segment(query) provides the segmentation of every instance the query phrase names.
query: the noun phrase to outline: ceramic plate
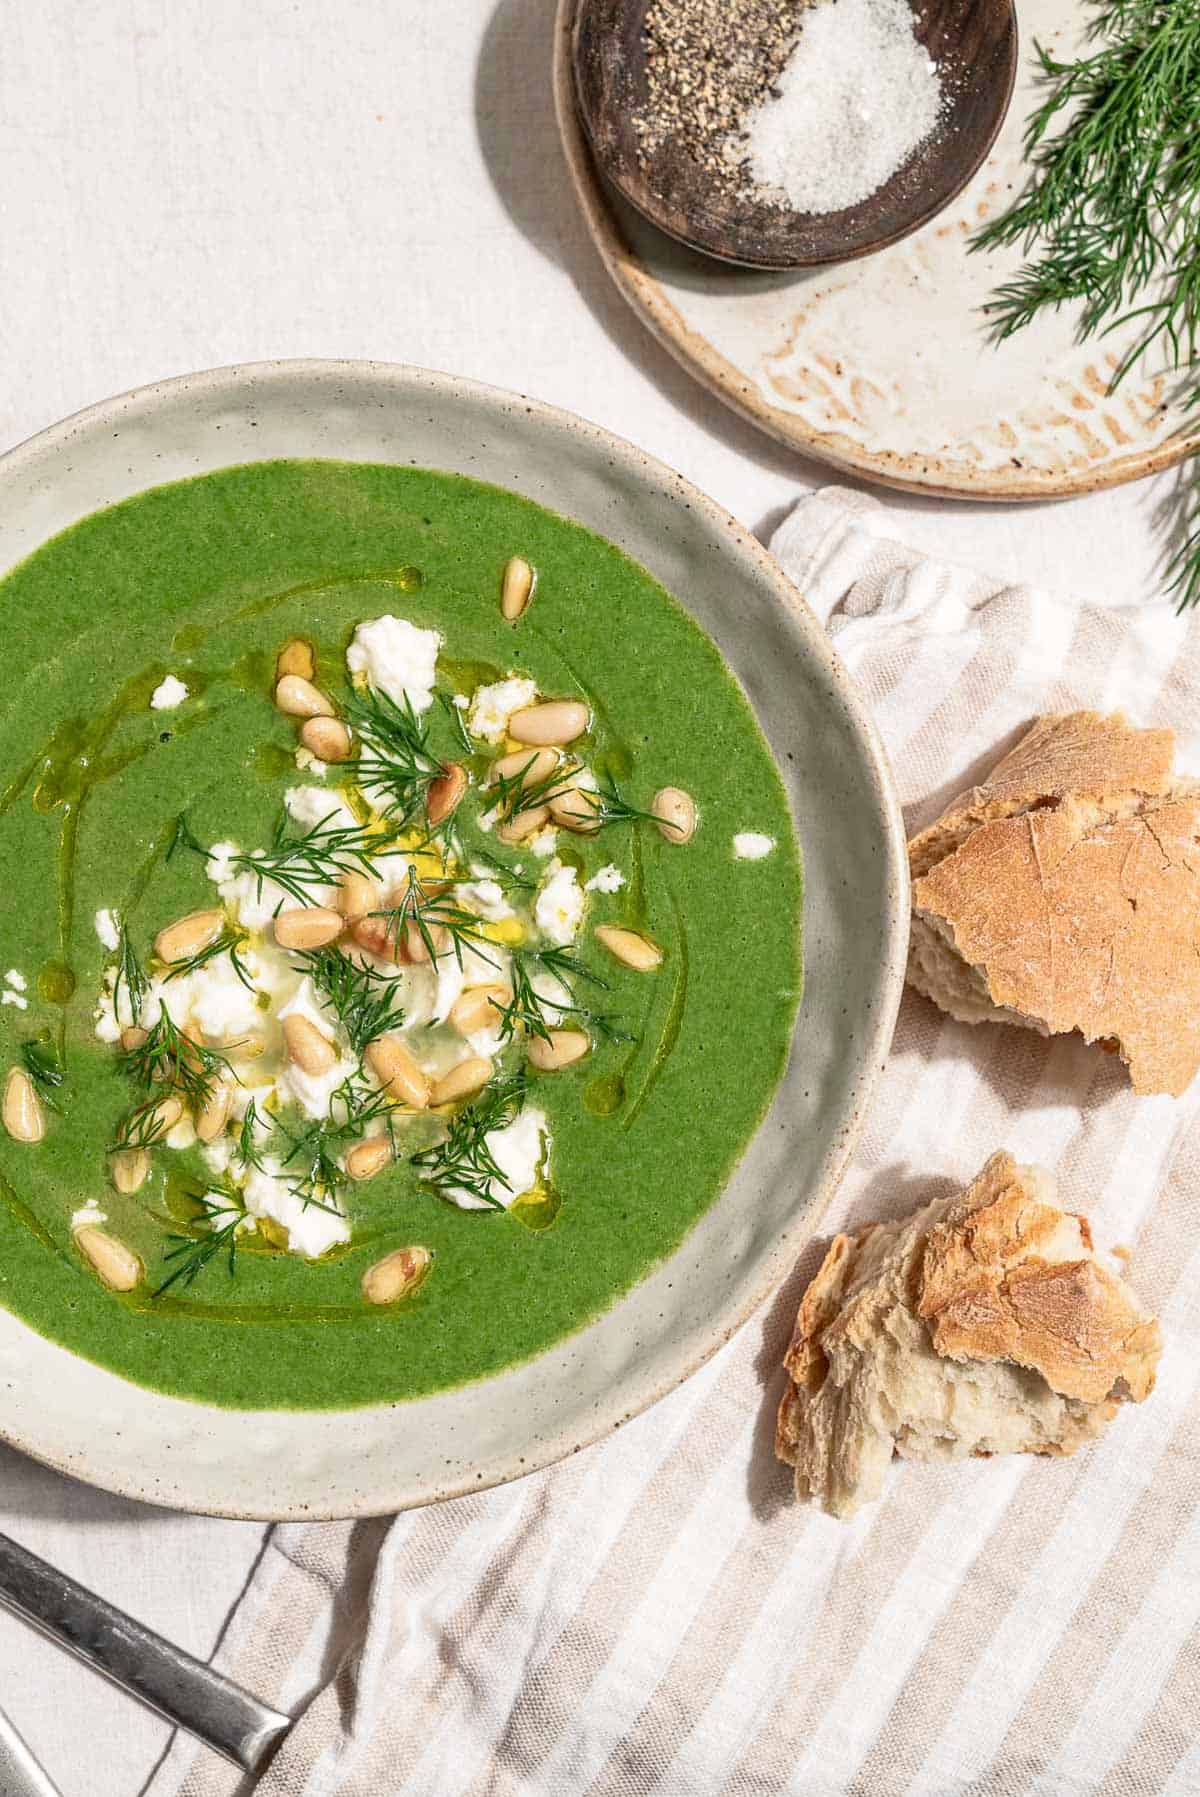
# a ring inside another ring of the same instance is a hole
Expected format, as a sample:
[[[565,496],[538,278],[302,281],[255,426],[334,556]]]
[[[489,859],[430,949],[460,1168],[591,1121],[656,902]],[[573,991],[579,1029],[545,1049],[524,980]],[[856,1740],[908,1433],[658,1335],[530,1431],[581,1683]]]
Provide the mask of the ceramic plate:
[[[908,902],[902,821],[882,751],[821,630],[790,583],[753,538],[681,478],[600,429],[531,401],[442,375],[379,364],[299,362],[225,369],[138,390],[55,426],[0,460],[0,572],[85,514],[160,483],[276,455],[412,462],[493,481],[580,521],[650,568],[716,640],[748,693],[783,770],[806,858],[806,985],[789,1069],[772,1109],[723,1194],[673,1254],[609,1312],[535,1361],[474,1385],[407,1403],[319,1413],[230,1411],[145,1391],[55,1346],[0,1310],[0,1436],[45,1462],[95,1484],[159,1504],[240,1517],[285,1518],[383,1513],[448,1497],[525,1474],[601,1436],[678,1384],[729,1336],[784,1275],[817,1225],[856,1137],[870,1091],[887,1049],[903,976]]]
[[[895,487],[981,499],[1043,498],[1082,492],[1153,473],[1200,446],[1194,419],[1188,435],[1160,370],[1139,371],[1110,393],[1110,380],[1129,341],[1120,335],[1080,346],[1075,340],[1078,309],[1067,306],[999,346],[989,344],[981,306],[1021,264],[1016,251],[968,254],[969,235],[1008,205],[1027,179],[1021,139],[1035,99],[1033,41],[1068,59],[1082,42],[1088,13],[1078,0],[1017,0],[1023,50],[1016,90],[1003,128],[989,157],[961,195],[920,231],[877,255],[833,268],[778,274],[728,268],[673,243],[606,188],[598,177],[575,112],[569,49],[574,0],[559,0],[554,84],[561,134],[586,223],[619,290],[669,351],[698,379],[772,436],[842,470]]]

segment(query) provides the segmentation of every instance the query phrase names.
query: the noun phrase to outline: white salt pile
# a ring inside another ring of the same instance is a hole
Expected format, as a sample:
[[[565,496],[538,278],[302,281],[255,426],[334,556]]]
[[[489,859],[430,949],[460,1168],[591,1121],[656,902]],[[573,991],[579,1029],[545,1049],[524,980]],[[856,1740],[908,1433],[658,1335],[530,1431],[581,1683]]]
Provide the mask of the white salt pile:
[[[909,0],[819,0],[805,16],[798,43],[776,83],[777,97],[766,99],[747,116],[737,154],[745,158],[756,185],[797,211],[823,215],[859,203],[884,186],[936,127],[944,99],[937,69],[915,36]]]

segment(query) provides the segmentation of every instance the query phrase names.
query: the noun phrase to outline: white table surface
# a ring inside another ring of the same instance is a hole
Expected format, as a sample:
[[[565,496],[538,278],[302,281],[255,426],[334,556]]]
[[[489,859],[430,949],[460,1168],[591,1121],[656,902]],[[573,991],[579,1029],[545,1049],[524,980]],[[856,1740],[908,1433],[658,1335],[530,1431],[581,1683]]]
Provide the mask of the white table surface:
[[[673,464],[762,534],[769,533],[799,485],[827,479],[735,418],[670,362],[611,288],[574,207],[555,131],[548,74],[552,0],[206,0],[205,5],[149,0],[43,0],[6,9],[0,72],[0,449],[91,401],[163,375],[258,358],[322,355],[411,361],[523,390],[600,422]],[[209,1652],[262,1547],[259,1526],[179,1517],[89,1491],[0,1448],[0,1526],[195,1652]],[[921,547],[1019,579],[1077,588],[1114,602],[1153,596],[1160,545],[1154,513],[1170,478],[1054,506],[985,508],[892,496],[896,533]],[[165,1727],[15,1621],[0,1613],[0,1700],[69,1797],[128,1797],[140,1789],[168,1738]]]

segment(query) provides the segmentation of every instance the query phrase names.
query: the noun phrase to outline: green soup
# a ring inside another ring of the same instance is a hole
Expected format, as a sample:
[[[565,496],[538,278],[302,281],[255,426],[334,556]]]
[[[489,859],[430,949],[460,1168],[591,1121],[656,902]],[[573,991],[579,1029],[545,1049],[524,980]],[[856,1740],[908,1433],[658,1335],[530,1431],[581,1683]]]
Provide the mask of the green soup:
[[[234,1407],[335,1407],[416,1396],[485,1376],[546,1349],[604,1309],[674,1248],[716,1196],[763,1115],[786,1062],[801,982],[799,855],[782,784],[747,702],[712,643],[656,580],[601,538],[520,498],[452,475],[388,466],[279,460],[162,487],[93,515],[47,544],[0,583],[5,704],[0,713],[0,846],[5,892],[0,942],[0,1068],[19,1066],[28,1052],[62,1084],[43,1083],[45,1136],[32,1144],[0,1132],[0,1302],[47,1336],[139,1383]],[[143,956],[164,924],[215,901],[204,858],[173,839],[181,815],[191,842],[269,845],[286,790],[306,781],[295,762],[298,722],[272,703],[276,653],[295,636],[315,646],[317,685],[342,705],[350,696],[344,653],[359,623],[388,614],[442,633],[435,700],[423,720],[433,754],[466,767],[472,782],[449,839],[463,864],[485,854],[539,882],[547,864],[480,825],[488,763],[504,746],[462,738],[451,699],[519,670],[547,697],[583,701],[591,721],[573,750],[634,814],[667,785],[692,795],[700,821],[690,842],[667,842],[652,819],[621,815],[593,833],[559,832],[556,854],[587,894],[582,926],[568,951],[584,970],[573,984],[590,1050],[570,1067],[539,1073],[517,1027],[497,1055],[497,1077],[519,1070],[552,1135],[538,1188],[510,1208],[460,1209],[433,1186],[410,1153],[440,1142],[457,1111],[400,1119],[393,1163],[340,1195],[351,1237],[316,1259],[284,1251],[268,1229],[238,1235],[233,1266],[224,1247],[205,1261],[202,1193],[213,1184],[199,1146],[151,1146],[149,1177],[123,1196],[110,1185],[109,1152],[134,1107],[156,1093],[96,1031],[96,1008],[115,959],[96,934],[96,912],[115,909]],[[94,1199],[108,1234],[139,1257],[145,1274],[129,1292],[108,1289],[81,1250],[71,1220]],[[362,1276],[392,1250],[416,1244],[432,1256],[428,1277],[396,1303],[365,1303]],[[594,932],[605,925],[630,929],[662,949],[661,965],[644,972],[617,961]],[[500,615],[501,570],[514,554],[537,569],[533,599],[515,624]],[[149,705],[168,673],[187,685],[188,698],[169,710]],[[733,838],[750,831],[774,845],[758,860],[737,854]],[[585,888],[599,868],[616,866],[624,881],[615,891]],[[162,1288],[182,1252],[193,1277]]]

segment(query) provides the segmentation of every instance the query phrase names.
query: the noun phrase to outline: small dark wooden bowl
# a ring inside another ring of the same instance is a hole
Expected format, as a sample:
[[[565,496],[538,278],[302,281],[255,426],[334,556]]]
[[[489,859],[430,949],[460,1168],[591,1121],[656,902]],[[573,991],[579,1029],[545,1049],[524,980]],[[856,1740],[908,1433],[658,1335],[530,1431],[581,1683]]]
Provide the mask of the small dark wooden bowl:
[[[939,66],[947,106],[937,131],[883,187],[858,205],[820,216],[729,198],[687,152],[667,141],[653,153],[646,168],[639,160],[634,120],[648,100],[642,28],[649,0],[578,0],[573,37],[573,67],[578,108],[600,170],[619,192],[659,228],[690,247],[729,262],[761,268],[799,268],[852,259],[882,249],[920,227],[945,207],[975,174],[995,140],[1011,99],[1017,65],[1018,32],[1014,0],[923,0],[913,19],[916,36]]]

